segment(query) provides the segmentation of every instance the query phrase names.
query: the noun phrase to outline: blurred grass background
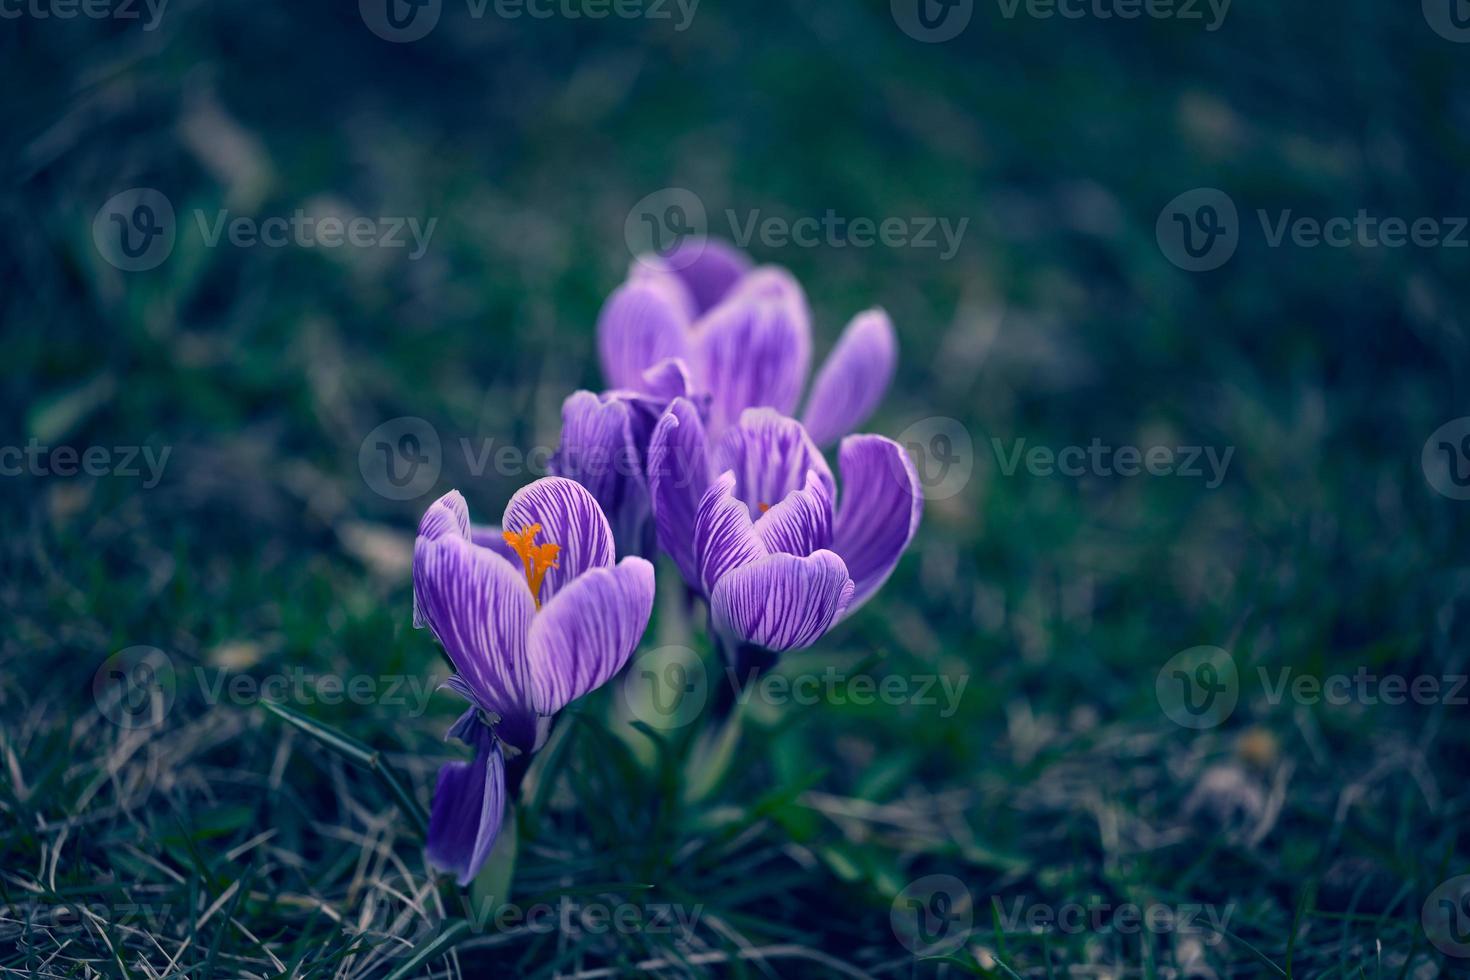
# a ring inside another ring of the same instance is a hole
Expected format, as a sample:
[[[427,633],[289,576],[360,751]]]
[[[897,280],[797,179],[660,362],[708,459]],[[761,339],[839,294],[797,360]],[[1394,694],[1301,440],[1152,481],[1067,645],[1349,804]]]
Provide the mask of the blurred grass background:
[[[1268,248],[1254,213],[1449,217],[1469,212],[1470,50],[1436,35],[1414,4],[1235,4],[1218,32],[1183,20],[1011,19],[980,3],[966,32],[944,45],[916,43],[877,0],[704,0],[686,32],[666,21],[474,18],[452,1],[427,39],[391,45],[367,30],[355,6],[172,1],[157,23],[23,16],[0,25],[6,236],[0,249],[5,443],[170,448],[164,479],[6,476],[0,561],[0,897],[8,904],[167,905],[163,919],[0,931],[0,969],[29,976],[377,976],[455,908],[424,875],[418,846],[378,786],[256,709],[203,702],[192,670],[444,676],[432,639],[412,629],[407,567],[417,517],[436,494],[458,486],[478,520],[493,521],[521,478],[472,475],[454,450],[430,494],[394,503],[365,485],[356,458],[366,433],[395,416],[424,417],[446,440],[554,446],[563,396],[600,385],[592,330],[598,308],[630,262],[623,223],[637,200],[670,185],[696,192],[721,233],[726,208],[741,214],[970,219],[951,261],[923,248],[751,248],[757,260],[788,265],[810,291],[820,357],[854,312],[877,303],[891,311],[902,345],[898,379],[870,429],[892,435],[935,415],[962,421],[976,445],[975,477],[960,495],[930,504],[915,545],[881,595],[793,667],[969,678],[960,710],[829,705],[761,712],[733,775],[708,806],[692,809],[598,732],[609,691],[569,722],[568,777],[534,817],[514,895],[520,901],[567,889],[703,908],[693,936],[486,935],[426,970],[622,975],[653,959],[670,975],[1006,975],[1431,976],[1454,969],[1419,928],[1424,895],[1466,865],[1465,707],[1270,704],[1256,672],[1450,674],[1466,669],[1468,506],[1432,492],[1418,462],[1429,433],[1467,411],[1466,252],[1450,249]],[[192,211],[265,217],[296,211],[438,219],[427,255],[409,262],[403,250],[202,247]],[[1004,476],[992,441],[1236,447],[1227,480]],[[1036,937],[992,929],[990,896],[1005,902],[1212,903],[1235,911],[1223,942],[1103,932]],[[383,705],[302,708],[391,756],[427,801],[456,703],[443,693],[420,718]],[[889,927],[890,902],[911,879],[955,874],[975,897],[977,930],[954,962],[917,962]],[[1172,654],[1203,643],[1228,647],[1242,670],[1241,704],[1223,727],[1192,733],[1160,711],[1153,681]],[[1164,204],[1191,187],[1221,187],[1241,208],[1241,249],[1221,270],[1192,275],[1169,264],[1153,234]],[[91,241],[92,216],[114,192],[157,187],[179,213],[179,244],[157,270],[125,274],[104,262]],[[111,653],[140,643],[166,650],[180,673],[179,700],[162,727],[113,727],[92,702],[92,675]]]

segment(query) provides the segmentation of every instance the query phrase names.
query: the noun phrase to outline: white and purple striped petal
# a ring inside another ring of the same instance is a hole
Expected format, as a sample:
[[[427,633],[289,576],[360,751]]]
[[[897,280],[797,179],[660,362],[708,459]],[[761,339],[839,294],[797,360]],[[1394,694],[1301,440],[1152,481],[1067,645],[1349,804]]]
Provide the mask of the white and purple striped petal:
[[[646,629],[655,596],[653,565],[639,557],[628,557],[612,568],[591,570],[575,580],[543,607],[531,624],[528,645],[528,657],[532,702],[537,711],[547,716],[607,682],[625,664]]]
[[[919,526],[923,509],[923,491],[913,462],[897,443],[878,435],[856,435],[843,439],[838,457],[842,478],[842,492],[835,523],[833,550],[842,557],[855,582],[855,593],[849,612],[865,602],[887,579]]]
[[[562,410],[562,428],[560,444],[551,462],[552,474],[575,481],[588,490],[601,508],[612,529],[618,555],[641,554],[645,549],[644,533],[650,514],[647,485],[643,473],[642,453],[635,439],[634,416],[640,410],[628,400],[614,396],[599,396],[588,391],[578,391],[565,400]],[[544,539],[561,543],[548,530]]]
[[[665,359],[673,358],[688,359],[690,316],[677,292],[680,284],[670,276],[646,275],[630,279],[611,294],[600,313],[597,328],[599,355],[604,376],[612,388],[640,389],[644,372]]]
[[[720,579],[710,598],[712,621],[721,635],[775,652],[807,647],[818,640],[844,611],[853,596],[853,583],[841,558],[830,551],[822,550],[805,557],[776,553],[729,572]]]
[[[713,435],[734,424],[746,408],[769,407],[787,415],[793,412],[801,395],[810,366],[811,352],[810,313],[800,286],[790,274],[776,268],[763,268],[747,276],[733,293],[697,323],[692,368],[697,382],[711,395],[710,428]]]
[[[802,421],[814,441],[822,446],[834,443],[866,421],[881,401],[892,380],[897,361],[897,343],[891,320],[882,309],[873,309],[860,314],[849,324],[819,371],[809,395]]]
[[[726,471],[711,485],[702,498],[696,516],[694,530],[695,564],[699,571],[699,587],[704,595],[711,596],[716,585],[727,573],[766,557],[767,550],[755,532],[750,513],[744,502],[734,496],[735,475]]]
[[[687,583],[694,588],[701,588],[699,567],[695,559],[695,520],[699,505],[710,483],[707,440],[699,413],[690,401],[680,398],[674,400],[656,427],[650,441],[647,466],[649,487],[659,545],[672,557]]]
[[[502,824],[506,797],[505,765],[500,747],[488,730],[472,719],[467,726],[462,720],[450,732],[476,747],[475,760],[450,762],[441,768],[434,791],[425,851],[429,863],[438,869],[454,874],[459,885],[466,886],[472,882],[490,854]]]
[[[780,552],[804,557],[816,551],[830,548],[833,540],[833,502],[831,492],[816,470],[808,470],[805,488],[790,493],[760,516],[755,522],[754,531],[769,553]]]
[[[591,493],[575,481],[561,477],[545,477],[522,488],[509,500],[501,524],[507,531],[522,532],[535,523],[543,527],[536,544],[554,543],[560,547],[557,564],[546,572],[538,599],[543,606],[576,577],[592,569],[608,567],[614,563],[615,545],[610,525]],[[529,596],[529,590],[523,579],[522,588]]]
[[[815,471],[827,488],[829,497],[835,497],[834,483],[829,465],[800,423],[769,409],[748,409],[740,416],[738,424],[726,431],[714,450],[712,464],[713,472],[732,471],[735,475],[735,495],[747,504],[753,519],[761,513],[760,504],[773,507],[791,493],[805,486],[808,472]]]
[[[422,536],[416,540],[413,567],[415,604],[423,621],[431,628],[480,708],[503,717],[519,720],[530,711],[526,693],[525,638],[535,606],[524,578],[504,557],[452,532],[433,538]]]

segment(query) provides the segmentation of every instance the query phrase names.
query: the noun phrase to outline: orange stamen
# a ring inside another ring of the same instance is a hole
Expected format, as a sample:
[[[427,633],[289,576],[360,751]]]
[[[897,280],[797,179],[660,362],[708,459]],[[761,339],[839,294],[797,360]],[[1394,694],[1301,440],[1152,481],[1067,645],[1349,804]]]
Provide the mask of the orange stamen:
[[[522,559],[523,570],[537,609],[541,607],[539,594],[547,569],[559,567],[556,562],[560,549],[559,545],[549,542],[538,545],[534,543],[535,536],[542,531],[542,526],[538,523],[529,526],[519,532],[503,531],[505,543]]]
[[[758,502],[758,507],[761,513],[764,513],[770,510],[772,505],[762,502]]]

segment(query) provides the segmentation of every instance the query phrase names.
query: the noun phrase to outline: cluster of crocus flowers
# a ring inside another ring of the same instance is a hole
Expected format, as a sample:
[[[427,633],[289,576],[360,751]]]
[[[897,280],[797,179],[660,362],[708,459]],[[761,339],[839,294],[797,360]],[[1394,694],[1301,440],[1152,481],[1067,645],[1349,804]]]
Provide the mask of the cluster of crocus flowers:
[[[569,479],[550,477],[525,486],[509,500],[499,529],[472,526],[463,497],[452,491],[430,507],[419,524],[413,567],[416,625],[429,625],[457,671],[447,684],[471,704],[449,733],[476,750],[473,762],[449,762],[439,773],[430,816],[426,854],[433,865],[455,874],[462,885],[474,879],[498,837],[507,802],[514,799],[532,756],[545,740],[551,717],[572,701],[608,682],[627,661],[647,626],[654,599],[654,572],[648,561],[631,556],[615,564],[612,531],[600,507],[586,489]]]
[[[627,661],[646,628],[654,598],[653,556],[668,553],[692,593],[707,603],[712,637],[734,664],[770,665],[778,653],[809,646],[876,592],[892,572],[920,522],[924,498],[914,465],[898,444],[879,435],[847,435],[870,416],[893,377],[897,345],[887,314],[872,309],[853,318],[814,380],[800,419],[794,416],[807,382],[812,349],[810,312],[800,285],[784,269],[754,266],[740,253],[715,241],[691,241],[665,258],[641,258],[604,307],[598,325],[599,353],[610,390],[575,392],[563,405],[561,442],[549,477],[525,487],[509,501],[500,528],[475,528],[457,491],[438,500],[422,518],[414,555],[415,622],[431,627],[457,670],[448,685],[471,703],[449,734],[475,749],[475,761],[448,763],[440,772],[430,816],[427,853],[431,863],[470,882],[490,855],[505,812],[558,710],[611,679]],[[840,490],[821,448],[839,441]]]

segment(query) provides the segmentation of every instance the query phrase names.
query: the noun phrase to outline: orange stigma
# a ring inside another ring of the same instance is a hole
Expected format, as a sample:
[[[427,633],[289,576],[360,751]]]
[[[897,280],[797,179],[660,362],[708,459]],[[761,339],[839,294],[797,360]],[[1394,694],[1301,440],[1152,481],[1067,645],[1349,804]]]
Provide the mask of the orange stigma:
[[[772,505],[763,502],[759,502],[758,507],[761,513],[764,513],[770,510]]]
[[[508,546],[521,558],[525,576],[537,609],[541,606],[539,594],[547,569],[560,567],[555,563],[561,547],[554,543],[535,544],[534,539],[542,530],[542,525],[538,523],[530,525],[520,532],[504,531],[503,536]]]

